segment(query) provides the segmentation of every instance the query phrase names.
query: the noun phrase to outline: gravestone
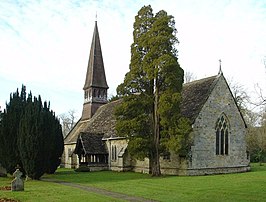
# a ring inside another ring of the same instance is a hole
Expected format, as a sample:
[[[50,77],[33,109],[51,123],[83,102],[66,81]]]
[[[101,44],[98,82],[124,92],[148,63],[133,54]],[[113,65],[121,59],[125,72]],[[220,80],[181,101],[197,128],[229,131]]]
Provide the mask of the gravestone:
[[[15,178],[11,183],[11,190],[14,191],[24,191],[24,182],[22,178],[23,173],[17,168],[15,172],[14,171],[13,175]]]

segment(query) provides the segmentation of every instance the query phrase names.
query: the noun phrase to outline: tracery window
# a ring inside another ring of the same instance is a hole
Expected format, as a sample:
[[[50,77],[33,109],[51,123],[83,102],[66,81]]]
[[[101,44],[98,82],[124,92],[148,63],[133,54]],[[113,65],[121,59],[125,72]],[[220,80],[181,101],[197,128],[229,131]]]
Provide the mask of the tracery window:
[[[229,145],[229,124],[227,119],[225,115],[226,114],[222,114],[220,118],[217,121],[215,129],[216,131],[216,155],[228,155]]]

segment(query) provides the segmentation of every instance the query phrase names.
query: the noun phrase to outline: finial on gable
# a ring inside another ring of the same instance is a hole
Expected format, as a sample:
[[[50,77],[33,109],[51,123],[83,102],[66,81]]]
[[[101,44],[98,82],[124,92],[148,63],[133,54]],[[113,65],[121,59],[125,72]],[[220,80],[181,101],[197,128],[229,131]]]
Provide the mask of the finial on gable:
[[[218,75],[219,75],[223,74],[221,65],[222,61],[223,60],[219,59],[219,71]]]
[[[97,12],[96,10],[95,20],[97,23]]]

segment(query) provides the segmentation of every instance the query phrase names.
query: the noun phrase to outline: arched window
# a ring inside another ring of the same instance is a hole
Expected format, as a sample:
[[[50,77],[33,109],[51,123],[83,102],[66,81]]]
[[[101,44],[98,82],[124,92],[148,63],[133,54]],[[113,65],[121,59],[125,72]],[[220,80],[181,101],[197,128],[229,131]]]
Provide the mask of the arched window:
[[[88,91],[86,90],[84,94],[85,101],[88,97]]]
[[[117,159],[117,150],[116,145],[112,145],[112,149],[111,153],[112,153],[111,159],[114,161],[118,160]]]
[[[112,144],[111,151],[111,160],[115,159],[114,158],[114,146]]]
[[[215,129],[216,131],[216,155],[228,155],[229,145],[229,124],[225,115],[226,114],[222,114],[220,118],[217,121]]]
[[[97,97],[100,98],[101,92],[100,88],[99,90],[98,88]]]
[[[117,158],[117,147],[115,145],[114,150],[115,148],[114,155],[114,159],[116,162]]]

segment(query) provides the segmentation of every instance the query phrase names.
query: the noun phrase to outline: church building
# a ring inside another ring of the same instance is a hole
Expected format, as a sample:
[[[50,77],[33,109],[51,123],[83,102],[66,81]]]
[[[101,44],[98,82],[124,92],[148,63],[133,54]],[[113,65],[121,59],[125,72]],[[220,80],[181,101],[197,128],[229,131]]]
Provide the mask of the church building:
[[[226,80],[220,68],[219,74],[213,76],[184,84],[182,94],[181,112],[183,116],[188,118],[192,124],[192,143],[189,154],[185,156],[179,155],[171,152],[160,157],[161,170],[162,174],[176,175],[199,175],[225,173],[244,172],[250,170],[249,161],[246,144],[246,132],[247,126],[234,98]],[[65,138],[64,142],[65,146],[62,158],[62,166],[69,168],[77,168],[81,167],[85,168],[89,171],[108,170],[121,171],[132,171],[146,173],[150,173],[150,166],[148,157],[141,161],[130,157],[127,149],[128,139],[116,135],[115,126],[116,121],[114,115],[115,107],[120,104],[122,100],[107,102],[107,93],[108,87],[106,79],[99,35],[96,21],[92,41],[84,89],[84,99],[83,110],[81,118]]]

